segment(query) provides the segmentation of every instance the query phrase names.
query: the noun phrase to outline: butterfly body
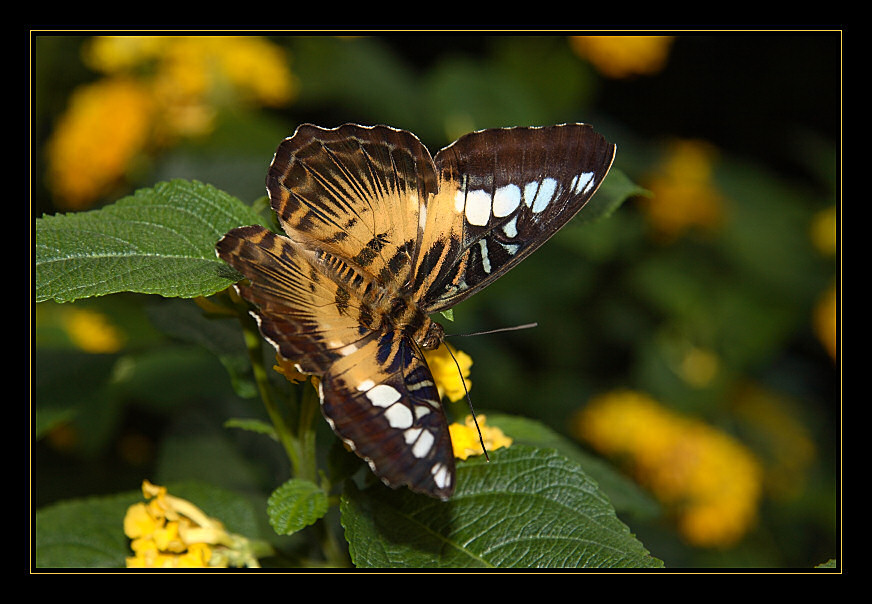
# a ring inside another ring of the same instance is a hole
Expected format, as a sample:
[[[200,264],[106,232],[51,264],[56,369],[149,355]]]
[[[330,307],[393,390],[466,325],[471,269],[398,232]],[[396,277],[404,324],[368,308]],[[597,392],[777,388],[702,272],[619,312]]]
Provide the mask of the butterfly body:
[[[240,227],[229,232],[217,245],[217,254],[249,279],[236,287],[252,305],[263,336],[303,372],[320,376],[321,410],[335,431],[391,487],[404,486],[445,500],[454,492],[454,462],[444,409],[421,349],[437,349],[444,330],[429,315],[451,307],[491,283],[542,244],[585,204],[608,172],[615,148],[586,124],[486,130],[463,136],[433,157],[412,133],[383,126],[366,127],[348,124],[331,130],[305,124],[280,144],[267,175],[267,190],[286,237],[257,226]]]

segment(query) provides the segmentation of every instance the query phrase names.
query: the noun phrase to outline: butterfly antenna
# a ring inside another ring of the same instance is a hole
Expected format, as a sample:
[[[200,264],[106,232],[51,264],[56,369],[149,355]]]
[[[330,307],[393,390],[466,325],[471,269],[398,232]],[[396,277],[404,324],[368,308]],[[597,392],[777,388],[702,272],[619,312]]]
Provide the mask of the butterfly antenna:
[[[468,403],[469,409],[477,430],[481,446],[487,461],[489,462],[489,456],[483,440],[483,437],[478,423],[470,396],[458,361],[448,345],[444,344],[454,362],[458,370]]]
[[[532,328],[538,326],[538,323],[534,322],[511,327],[507,327],[484,331],[467,333],[447,334],[443,337],[465,337],[483,335]]]

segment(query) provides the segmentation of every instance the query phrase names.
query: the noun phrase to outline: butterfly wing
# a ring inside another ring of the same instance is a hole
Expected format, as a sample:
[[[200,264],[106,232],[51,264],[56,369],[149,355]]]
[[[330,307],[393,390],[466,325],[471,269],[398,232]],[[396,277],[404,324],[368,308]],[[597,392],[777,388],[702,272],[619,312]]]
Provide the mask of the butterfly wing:
[[[272,205],[285,232],[294,240],[310,247],[316,247],[347,259],[377,279],[382,285],[403,284],[409,279],[422,227],[419,223],[419,211],[425,200],[436,191],[436,172],[430,153],[412,133],[383,126],[368,127],[347,124],[334,129],[326,129],[311,125],[303,125],[279,146],[267,175],[267,187]]]
[[[361,321],[366,314],[364,305],[310,261],[314,257],[287,238],[275,234],[261,226],[247,226],[233,229],[220,240],[216,247],[218,255],[246,277],[249,283],[236,285],[240,295],[255,306],[254,314],[264,337],[273,344],[281,356],[296,363],[300,371],[321,376],[331,365],[354,347],[369,331]]]
[[[240,294],[254,304],[261,331],[282,356],[296,363],[301,371],[320,375],[321,411],[339,437],[364,460],[385,483],[393,487],[403,486],[446,500],[454,491],[454,462],[447,422],[432,375],[417,344],[394,325],[387,313],[400,288],[409,279],[423,226],[418,219],[419,209],[436,188],[435,168],[427,149],[410,133],[389,128],[347,125],[333,130],[303,125],[279,146],[266,179],[272,205],[288,237],[278,236],[260,227],[241,227],[230,232],[218,243],[218,254],[248,278],[250,285],[239,285]]]
[[[431,373],[417,345],[400,332],[378,323],[365,324],[366,319],[378,320],[359,293],[376,287],[369,282],[356,289],[348,286],[364,276],[349,277],[345,285],[336,273],[346,275],[353,269],[328,253],[311,251],[258,225],[233,229],[217,243],[217,254],[248,278],[249,284],[236,285],[241,295],[256,307],[254,313],[262,333],[283,357],[296,363],[301,371],[322,376],[319,388],[322,412],[339,437],[372,467],[385,483],[393,487],[403,486],[446,500],[454,491],[454,461],[446,417]]]
[[[431,373],[418,346],[397,332],[390,332],[369,339],[356,351],[333,364],[321,382],[322,411],[335,431],[345,443],[367,462],[375,474],[391,487],[406,486],[412,490],[445,500],[454,493],[455,464],[446,416],[440,405],[440,398]]]
[[[428,313],[450,307],[485,287],[529,255],[562,227],[587,203],[608,173],[616,148],[586,124],[566,124],[542,128],[513,128],[485,130],[465,135],[438,153],[435,160],[439,181],[439,191],[426,207],[426,220],[413,287]]]

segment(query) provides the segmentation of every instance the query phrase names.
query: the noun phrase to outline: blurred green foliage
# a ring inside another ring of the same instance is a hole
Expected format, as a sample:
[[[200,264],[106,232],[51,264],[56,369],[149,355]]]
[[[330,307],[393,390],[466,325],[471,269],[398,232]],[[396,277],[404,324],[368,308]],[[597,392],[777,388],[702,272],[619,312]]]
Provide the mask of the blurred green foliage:
[[[211,132],[161,149],[128,173],[123,192],[173,178],[197,179],[251,203],[264,196],[264,175],[276,145],[303,121],[331,127],[345,122],[382,123],[414,131],[433,152],[466,131],[488,127],[585,121],[618,145],[615,167],[645,188],[663,163],[671,139],[716,137],[730,120],[754,121],[756,140],[793,132],[789,156],[764,155],[750,142],[707,140],[719,150],[710,181],[725,201],[725,219],[714,228],[691,228],[669,241],[657,238],[642,201],[626,204],[610,218],[587,224],[570,225],[519,267],[457,308],[446,331],[460,333],[538,322],[536,329],[451,340],[474,358],[471,392],[476,408],[536,417],[562,435],[570,432],[570,419],[594,394],[618,387],[645,391],[676,411],[702,419],[742,440],[774,472],[787,472],[778,447],[796,429],[813,443],[813,455],[798,468],[787,493],[766,491],[757,526],[732,548],[696,549],[681,541],[667,514],[625,520],[647,548],[670,567],[813,567],[839,555],[840,366],[815,333],[815,313],[822,296],[840,278],[838,248],[827,253],[815,248],[811,235],[818,214],[838,205],[837,132],[816,124],[787,123],[750,105],[735,106],[729,86],[757,87],[756,96],[776,95],[765,72],[747,65],[747,81],[725,82],[706,112],[717,128],[679,122],[674,106],[661,113],[652,100],[679,105],[695,95],[692,74],[707,63],[698,48],[742,49],[744,37],[678,38],[664,72],[611,83],[571,47],[565,36],[409,36],[399,37],[274,36],[271,41],[286,52],[298,91],[284,107],[223,106]],[[218,355],[190,325],[202,320],[190,302],[123,294],[62,305],[43,302],[35,308],[35,344],[32,368],[36,436],[31,477],[36,507],[71,498],[135,490],[144,476],[155,482],[196,479],[263,499],[288,473],[279,447],[259,435],[221,427],[228,417],[266,418],[237,377],[241,370],[225,346]],[[34,217],[58,211],[45,180],[45,145],[75,88],[100,77],[81,62],[83,38],[40,34],[34,43]],[[64,327],[67,307],[99,310],[124,337],[118,350],[95,353],[78,349]],[[784,44],[839,51],[830,34],[772,38],[770,56],[783,77],[818,82],[802,63],[785,55]],[[737,392],[750,383],[767,389],[785,406],[784,422],[761,426],[737,411]],[[697,381],[681,368],[694,350],[709,355],[709,372]],[[671,116],[656,133],[633,130],[639,113]],[[840,67],[837,51],[819,65],[828,83]],[[652,90],[660,77],[672,88],[647,97],[633,90]],[[615,113],[607,99],[617,93],[625,113]],[[466,413],[462,402],[451,409],[459,417]],[[325,424],[321,443],[331,441]]]

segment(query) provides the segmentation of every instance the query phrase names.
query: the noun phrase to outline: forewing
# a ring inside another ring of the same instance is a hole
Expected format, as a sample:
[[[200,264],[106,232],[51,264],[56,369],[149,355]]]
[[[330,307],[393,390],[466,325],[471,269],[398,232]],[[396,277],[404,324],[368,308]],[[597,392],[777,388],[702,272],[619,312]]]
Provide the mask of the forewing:
[[[450,307],[483,288],[517,264],[541,245],[573,217],[593,195],[607,174],[614,158],[615,148],[587,124],[567,124],[541,128],[513,128],[485,130],[465,135],[438,153],[435,158],[440,190],[426,207],[426,220],[413,288],[428,313]]]
[[[335,431],[351,449],[368,463],[376,475],[393,488],[406,486],[412,490],[445,500],[452,495],[455,485],[455,463],[446,418],[430,371],[418,347],[397,332],[390,332],[365,340],[359,350],[337,361],[324,376],[320,384],[322,411]]]
[[[285,232],[296,242],[328,251],[351,261],[384,284],[404,284],[410,275],[421,229],[419,211],[423,200],[436,191],[436,173],[430,153],[412,133],[383,126],[368,127],[347,124],[334,129],[325,129],[311,125],[301,125],[295,133],[280,144],[268,172],[267,187],[273,207]]]

